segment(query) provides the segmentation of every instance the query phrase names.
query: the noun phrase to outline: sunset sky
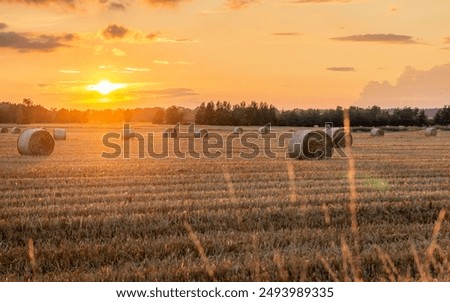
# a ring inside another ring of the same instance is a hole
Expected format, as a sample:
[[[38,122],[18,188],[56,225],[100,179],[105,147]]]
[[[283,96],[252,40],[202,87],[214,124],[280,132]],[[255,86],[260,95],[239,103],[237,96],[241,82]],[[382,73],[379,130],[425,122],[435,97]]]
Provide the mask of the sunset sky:
[[[379,105],[384,108],[410,106],[417,107],[440,107],[450,104],[450,1],[446,0],[334,0],[67,0],[0,0],[0,101],[21,102],[24,97],[48,108],[128,108],[178,105],[193,108],[205,101],[227,100],[234,104],[243,101],[264,101],[282,108],[331,108],[354,105],[362,106]]]

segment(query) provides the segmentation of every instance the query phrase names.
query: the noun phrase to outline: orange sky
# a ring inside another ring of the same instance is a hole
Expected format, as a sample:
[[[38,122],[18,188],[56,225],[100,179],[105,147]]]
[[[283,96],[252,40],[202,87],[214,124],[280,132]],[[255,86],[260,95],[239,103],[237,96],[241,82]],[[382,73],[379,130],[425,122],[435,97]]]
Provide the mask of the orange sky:
[[[0,101],[21,102],[23,98],[30,98],[35,102],[49,108],[126,108],[180,105],[193,108],[206,100],[225,100],[235,103],[243,101],[264,101],[282,108],[331,108],[350,105],[392,107],[414,106],[423,107],[441,107],[450,103],[450,0],[410,1],[354,0],[123,0],[0,0]]]

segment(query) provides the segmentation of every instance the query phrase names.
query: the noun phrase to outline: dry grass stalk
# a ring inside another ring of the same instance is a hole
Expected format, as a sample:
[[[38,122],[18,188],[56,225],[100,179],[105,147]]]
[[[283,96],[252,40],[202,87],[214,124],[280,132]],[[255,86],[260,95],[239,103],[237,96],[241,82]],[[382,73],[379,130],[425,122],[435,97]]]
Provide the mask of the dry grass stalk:
[[[254,269],[254,280],[252,281],[259,282],[263,281],[261,277],[261,265],[259,257],[258,238],[256,234],[255,233],[252,237],[253,257],[254,255],[255,260]]]
[[[286,163],[287,167],[287,171],[289,179],[290,193],[290,201],[292,202],[296,202],[297,198],[297,192],[295,182],[295,173],[293,164],[291,161],[287,161]]]
[[[235,190],[233,184],[231,175],[229,172],[227,167],[225,166],[222,167],[223,171],[224,178],[226,182],[229,195],[231,200],[234,202],[236,201],[235,198]]]
[[[424,281],[426,282],[431,281],[431,279],[425,267],[421,262],[416,248],[414,244],[412,242],[411,244],[411,249],[414,259],[416,266],[420,275],[421,279],[420,281]]]
[[[192,241],[196,247],[201,259],[205,266],[208,274],[211,278],[213,281],[217,282],[217,280],[215,276],[214,267],[210,264],[209,260],[201,243],[191,226],[187,220],[184,220],[183,223],[184,227],[188,233],[189,236]]]
[[[322,208],[324,215],[324,222],[325,226],[330,226],[331,222],[331,217],[329,211],[329,207],[324,203],[323,205],[322,203]]]
[[[394,271],[391,265],[391,262],[389,262],[388,257],[390,258],[377,244],[375,247],[376,252],[383,266],[384,270],[387,275],[389,279],[389,281],[393,282],[397,281],[397,276],[398,274],[396,270]]]
[[[332,279],[333,282],[340,282],[340,281],[336,273],[332,270],[330,265],[328,261],[319,253],[318,252],[317,256],[324,267]]]
[[[353,281],[361,282],[362,281],[361,274],[360,270],[358,266],[355,262],[354,258],[350,249],[344,237],[342,235],[341,240],[341,246],[343,258],[343,264],[344,276],[348,276],[347,272],[349,267],[353,277]]]
[[[428,268],[431,262],[436,268],[437,264],[433,255],[437,245],[437,239],[444,219],[446,214],[446,210],[442,209],[439,214],[436,222],[433,229],[432,238],[430,243],[426,251],[426,254],[425,267]]]
[[[274,253],[274,255],[273,260],[277,267],[278,272],[280,280],[277,280],[283,282],[288,282],[289,281],[289,277],[288,272],[285,267],[284,259],[280,252],[277,249]]]
[[[36,259],[35,254],[34,244],[32,238],[29,238],[28,243],[28,255],[30,263],[32,274],[33,280],[36,280],[38,272],[37,267]]]

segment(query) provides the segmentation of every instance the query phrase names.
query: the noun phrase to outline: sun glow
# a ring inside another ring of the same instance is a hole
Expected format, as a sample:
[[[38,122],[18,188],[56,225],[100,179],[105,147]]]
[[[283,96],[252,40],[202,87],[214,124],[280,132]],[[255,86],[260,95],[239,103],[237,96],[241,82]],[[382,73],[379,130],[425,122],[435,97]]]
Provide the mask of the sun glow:
[[[103,95],[107,95],[114,91],[124,88],[128,85],[121,83],[111,83],[111,82],[107,80],[103,80],[98,83],[93,85],[89,85],[85,88],[90,91],[96,91],[101,94]]]

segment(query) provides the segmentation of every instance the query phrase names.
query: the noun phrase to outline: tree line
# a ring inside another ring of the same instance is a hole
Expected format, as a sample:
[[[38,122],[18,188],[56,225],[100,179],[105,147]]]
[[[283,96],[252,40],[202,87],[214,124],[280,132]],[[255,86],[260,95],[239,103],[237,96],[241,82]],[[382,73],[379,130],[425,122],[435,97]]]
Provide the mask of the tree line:
[[[34,104],[31,99],[24,99],[22,103],[0,102],[0,123],[28,124],[37,123],[99,123],[122,122],[150,122],[157,124],[195,123],[206,125],[234,125],[239,126],[262,125],[270,123],[275,126],[322,126],[327,122],[331,122],[337,126],[342,126],[344,110],[341,106],[334,109],[303,109],[281,110],[270,104],[264,102],[258,103],[253,101],[249,103],[244,102],[233,105],[226,101],[204,102],[194,109],[172,106],[168,108],[149,108],[88,110],[45,108],[43,106]],[[441,107],[432,118],[427,117],[423,109],[407,107],[388,110],[375,106],[369,108],[353,107],[348,108],[352,126],[401,126],[450,125],[450,106]]]

